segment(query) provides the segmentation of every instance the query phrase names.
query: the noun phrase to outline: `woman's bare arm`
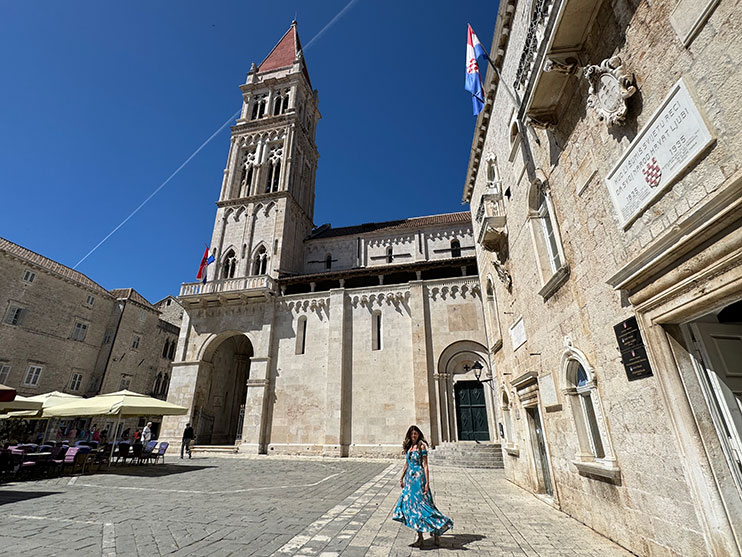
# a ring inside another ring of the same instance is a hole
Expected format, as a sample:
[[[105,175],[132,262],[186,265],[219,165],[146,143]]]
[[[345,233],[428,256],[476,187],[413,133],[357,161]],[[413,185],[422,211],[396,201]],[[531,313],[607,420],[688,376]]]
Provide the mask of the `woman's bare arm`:
[[[425,485],[423,489],[423,493],[427,494],[429,490],[429,486],[430,478],[428,462],[428,455],[424,454],[422,457],[422,463],[425,475]],[[421,452],[423,450],[427,451],[427,445],[422,444],[420,448]]]
[[[404,487],[404,480],[408,466],[407,460],[405,457],[405,463],[400,480],[400,486],[403,487]]]

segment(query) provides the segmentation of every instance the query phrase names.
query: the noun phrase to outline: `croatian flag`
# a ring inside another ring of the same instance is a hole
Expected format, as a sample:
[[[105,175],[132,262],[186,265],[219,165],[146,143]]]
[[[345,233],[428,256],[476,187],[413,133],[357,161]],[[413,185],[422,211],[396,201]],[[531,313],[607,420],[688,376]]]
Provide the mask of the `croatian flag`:
[[[207,272],[207,266],[215,261],[214,257],[209,255],[209,250],[208,246],[207,246],[201,261],[197,275],[197,279],[202,281],[202,283],[206,284]]]
[[[484,96],[482,88],[482,82],[477,59],[482,56],[486,56],[486,53],[479,40],[469,24],[468,26],[466,56],[466,74],[465,89],[472,93],[473,114],[478,115],[482,110],[484,106]]]

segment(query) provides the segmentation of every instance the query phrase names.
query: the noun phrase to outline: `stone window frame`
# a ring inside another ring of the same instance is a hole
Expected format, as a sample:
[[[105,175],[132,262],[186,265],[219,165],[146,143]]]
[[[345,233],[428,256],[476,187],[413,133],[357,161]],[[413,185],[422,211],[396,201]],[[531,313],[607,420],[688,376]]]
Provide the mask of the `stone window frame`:
[[[119,390],[129,390],[129,389],[131,385],[132,375],[130,374],[122,374],[121,377],[119,388]]]
[[[298,318],[297,323],[297,330],[295,351],[295,355],[301,355],[305,354],[306,348],[306,340],[307,318],[304,314]]]
[[[331,270],[332,266],[332,257],[331,253],[327,253],[325,257],[325,270]]]
[[[6,311],[3,323],[12,326],[22,326],[28,313],[27,307],[11,300]]]
[[[267,273],[267,269],[269,257],[267,248],[264,243],[261,242],[255,249],[251,258],[253,275],[258,276],[263,275]]]
[[[515,402],[514,396],[514,392],[509,395],[506,389],[502,389],[500,397],[501,409],[503,419],[504,441],[503,447],[506,453],[512,456],[519,457],[519,447],[515,440],[513,424],[513,416],[511,412],[512,406]]]
[[[68,387],[71,392],[79,392],[81,385],[82,385],[83,375],[82,373],[75,371],[70,375],[69,387]]]
[[[75,319],[72,331],[69,339],[80,342],[84,342],[88,332],[89,328],[89,323],[84,320],[79,319]]]
[[[387,264],[392,264],[394,259],[393,246],[389,245],[386,249],[385,254],[386,259],[385,260]]]
[[[381,351],[383,348],[383,327],[382,314],[381,310],[374,310],[371,314],[371,347],[372,351]]]
[[[0,361],[0,384],[8,384],[9,377],[12,367],[10,363],[6,361]]]
[[[141,342],[141,335],[135,333],[134,335],[133,333],[131,347],[134,350],[138,350],[140,346]]]
[[[538,293],[545,301],[552,295],[565,283],[569,276],[569,268],[564,251],[562,238],[550,192],[548,181],[537,177],[531,183],[528,194],[528,217],[539,276],[542,285]]]
[[[95,302],[95,297],[90,294],[86,294],[86,299],[83,305],[84,305],[88,307],[93,307]]]
[[[29,284],[33,283],[35,279],[37,273],[29,269],[25,269],[27,270],[24,270],[23,281]]]
[[[38,387],[41,376],[43,372],[44,366],[40,364],[31,362],[28,366],[26,373],[24,376],[23,385],[29,387]]]
[[[229,247],[224,253],[220,267],[221,275],[220,279],[229,279],[234,278],[237,273],[238,262],[237,253],[234,247]]]
[[[570,338],[566,337],[564,350],[561,357],[561,376],[564,386],[562,392],[572,415],[572,421],[575,425],[579,446],[579,450],[572,462],[580,474],[588,477],[596,476],[616,482],[621,478],[610,436],[594,368],[590,365],[586,356],[582,351],[575,347]],[[584,380],[578,380],[577,371],[581,367],[584,372]],[[595,441],[596,436],[602,447],[602,452],[597,448]]]
[[[172,360],[170,361],[174,360],[176,347],[177,347],[177,338],[173,339],[171,339],[170,346],[167,356],[167,359]]]

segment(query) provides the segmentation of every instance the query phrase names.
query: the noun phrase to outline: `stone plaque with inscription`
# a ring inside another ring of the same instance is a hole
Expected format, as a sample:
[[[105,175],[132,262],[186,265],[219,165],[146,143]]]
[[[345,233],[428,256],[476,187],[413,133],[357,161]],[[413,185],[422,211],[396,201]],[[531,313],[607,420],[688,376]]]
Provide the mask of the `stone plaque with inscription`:
[[[513,348],[513,352],[527,341],[526,332],[522,316],[514,324],[510,326],[509,331]]]
[[[606,184],[622,225],[626,227],[690,165],[715,140],[710,127],[698,109],[685,83],[681,79],[673,87],[670,93],[637,136],[606,178]]]

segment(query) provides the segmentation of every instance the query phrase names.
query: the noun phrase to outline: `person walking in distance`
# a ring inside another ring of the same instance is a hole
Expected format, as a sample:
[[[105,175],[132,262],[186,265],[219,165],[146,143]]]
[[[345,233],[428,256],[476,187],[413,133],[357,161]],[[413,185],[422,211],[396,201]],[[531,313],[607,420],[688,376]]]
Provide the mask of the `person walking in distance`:
[[[191,445],[195,437],[193,428],[190,423],[187,423],[183,433],[181,449],[180,458],[183,459],[184,449],[187,453],[189,459],[192,458]]]
[[[152,427],[152,422],[147,422],[147,423],[142,432],[142,441],[145,446],[151,439],[152,437],[151,425]]]
[[[427,447],[423,434],[417,426],[413,425],[407,431],[403,444],[403,449],[405,453],[405,465],[400,482],[403,491],[394,509],[392,518],[417,532],[417,539],[412,545],[416,547],[423,547],[423,532],[431,532],[436,546],[440,546],[440,535],[453,527],[453,521],[438,510],[435,506],[430,488],[430,478]]]

